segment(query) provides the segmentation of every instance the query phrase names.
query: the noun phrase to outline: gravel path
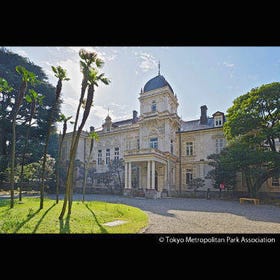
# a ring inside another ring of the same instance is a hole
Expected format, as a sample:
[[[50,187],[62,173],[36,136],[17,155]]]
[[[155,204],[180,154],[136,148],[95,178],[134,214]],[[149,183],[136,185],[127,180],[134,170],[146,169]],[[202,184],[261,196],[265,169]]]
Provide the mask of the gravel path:
[[[86,200],[98,200],[117,203],[121,203],[137,207],[141,209],[147,213],[149,217],[149,224],[143,233],[280,233],[280,207],[269,205],[256,205],[247,203],[241,204],[237,201],[212,200],[198,199],[168,198],[155,200],[139,198],[130,198],[121,196],[105,195],[87,195]],[[81,199],[81,195],[75,195],[74,199]]]

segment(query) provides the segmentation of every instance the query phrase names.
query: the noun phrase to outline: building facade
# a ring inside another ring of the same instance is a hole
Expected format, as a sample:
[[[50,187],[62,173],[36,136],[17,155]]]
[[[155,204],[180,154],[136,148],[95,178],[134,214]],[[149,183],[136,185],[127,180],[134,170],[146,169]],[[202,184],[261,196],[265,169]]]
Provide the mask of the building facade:
[[[223,125],[225,121],[225,116],[223,112],[218,111],[208,116],[206,104],[200,107],[200,119],[184,121],[178,116],[177,109],[179,104],[178,99],[171,86],[160,73],[147,82],[139,94],[140,113],[134,110],[130,119],[114,122],[108,114],[101,129],[97,129],[99,140],[94,142],[92,155],[89,154],[90,140],[86,131],[81,136],[76,156],[77,160],[83,164],[87,162],[94,170],[95,175],[90,178],[86,178],[87,188],[104,189],[106,184],[100,175],[107,173],[108,167],[113,160],[123,160],[124,168],[120,175],[125,195],[134,195],[157,198],[191,191],[191,183],[194,178],[204,179],[205,185],[200,190],[214,190],[212,183],[206,176],[211,167],[207,158],[211,154],[220,152],[226,144],[223,132]],[[69,157],[71,133],[68,133],[64,141],[62,157],[65,161]],[[81,187],[81,180],[85,173],[81,174],[81,168],[77,167],[76,175],[77,179],[76,189]],[[109,182],[109,186],[114,187],[114,182]]]

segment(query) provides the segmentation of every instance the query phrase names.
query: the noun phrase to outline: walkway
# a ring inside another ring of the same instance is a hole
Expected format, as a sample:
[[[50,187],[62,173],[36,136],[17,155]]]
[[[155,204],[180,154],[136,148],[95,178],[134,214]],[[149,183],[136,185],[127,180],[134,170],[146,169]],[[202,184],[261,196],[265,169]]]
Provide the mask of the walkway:
[[[120,196],[106,195],[87,195],[86,200],[98,200],[117,203],[121,203],[137,207],[141,209],[147,213],[149,217],[149,224],[144,232],[147,233],[280,233],[280,208],[276,206],[266,205],[241,204],[237,201],[214,200],[198,199],[168,198],[155,200],[139,198],[132,198]],[[74,199],[81,200],[81,195],[74,195]]]

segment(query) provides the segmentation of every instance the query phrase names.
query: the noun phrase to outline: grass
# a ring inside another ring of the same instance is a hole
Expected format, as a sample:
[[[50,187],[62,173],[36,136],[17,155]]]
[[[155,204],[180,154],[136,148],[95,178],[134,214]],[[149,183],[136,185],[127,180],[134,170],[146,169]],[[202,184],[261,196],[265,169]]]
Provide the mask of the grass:
[[[77,201],[73,202],[71,217],[65,217],[61,222],[58,218],[62,207],[62,201],[55,205],[55,200],[45,199],[44,204],[44,209],[39,210],[39,198],[24,198],[21,204],[15,201],[15,207],[10,210],[10,201],[7,199],[0,199],[0,233],[41,233],[46,234],[57,233],[61,233],[65,234],[70,233],[87,233],[136,233],[148,225],[148,216],[140,209],[122,204],[116,204],[97,201],[87,201],[84,203]],[[112,227],[106,226],[103,224],[115,220],[125,220],[127,223]]]

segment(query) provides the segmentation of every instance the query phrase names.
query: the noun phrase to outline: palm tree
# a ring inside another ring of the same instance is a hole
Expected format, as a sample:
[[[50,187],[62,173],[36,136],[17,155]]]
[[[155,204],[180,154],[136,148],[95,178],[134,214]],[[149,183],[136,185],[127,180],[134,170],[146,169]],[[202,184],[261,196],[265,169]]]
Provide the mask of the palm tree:
[[[89,154],[87,158],[87,161],[85,158],[84,167],[84,171],[83,186],[83,190],[82,194],[83,194],[82,198],[82,202],[84,202],[85,198],[85,193],[86,183],[88,171],[90,164],[90,160],[92,155],[94,140],[97,140],[98,142],[99,137],[97,133],[95,131],[91,131],[89,134],[90,142],[90,147]]]
[[[11,160],[10,182],[11,193],[11,197],[10,206],[12,209],[14,206],[14,197],[15,175],[15,156],[16,134],[16,118],[23,100],[24,95],[27,89],[28,83],[32,84],[33,85],[38,82],[34,73],[27,70],[22,66],[16,66],[16,70],[22,77],[20,88],[16,96],[15,97],[15,102],[13,108],[11,112],[12,120],[12,133]]]
[[[66,210],[67,202],[68,204],[68,215],[71,215],[72,201],[73,182],[74,164],[75,158],[79,140],[82,130],[89,115],[93,100],[94,94],[94,86],[98,86],[98,83],[101,82],[107,85],[111,82],[108,78],[104,77],[105,73],[99,74],[98,69],[102,67],[104,63],[100,58],[98,58],[96,52],[88,52],[82,49],[78,52],[81,59],[80,62],[81,69],[83,76],[80,99],[76,114],[74,128],[71,145],[69,163],[67,172],[66,183],[66,187],[64,201],[61,213],[58,219],[63,219]],[[82,104],[85,104],[83,115],[81,122],[76,133],[77,123],[79,118],[79,114]],[[87,95],[86,99],[84,98],[86,90],[87,88]]]
[[[19,201],[23,200],[22,199],[22,185],[24,169],[25,160],[29,137],[30,131],[32,124],[32,120],[36,112],[36,106],[37,104],[42,105],[42,101],[44,97],[36,92],[35,90],[31,89],[30,89],[28,94],[26,94],[25,98],[26,102],[30,104],[30,114],[27,120],[28,123],[26,131],[24,146],[22,155],[21,166],[20,176],[19,183]]]
[[[64,69],[60,66],[56,67],[52,66],[52,69],[55,74],[55,77],[59,78],[58,79],[58,80],[56,88],[56,94],[54,103],[51,109],[50,116],[48,122],[48,129],[46,137],[44,150],[42,166],[41,182],[40,193],[40,209],[43,209],[44,195],[44,185],[45,179],[46,165],[48,146],[52,128],[54,121],[54,115],[57,110],[59,103],[62,87],[62,81],[67,81],[70,79],[66,77],[66,70]]]
[[[63,114],[61,114],[58,121],[63,122],[63,130],[62,135],[60,135],[59,149],[57,162],[56,165],[56,203],[57,204],[59,200],[59,193],[60,175],[60,167],[61,163],[62,149],[63,143],[67,130],[67,123],[72,117],[73,116],[67,117]]]

